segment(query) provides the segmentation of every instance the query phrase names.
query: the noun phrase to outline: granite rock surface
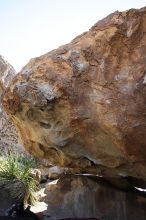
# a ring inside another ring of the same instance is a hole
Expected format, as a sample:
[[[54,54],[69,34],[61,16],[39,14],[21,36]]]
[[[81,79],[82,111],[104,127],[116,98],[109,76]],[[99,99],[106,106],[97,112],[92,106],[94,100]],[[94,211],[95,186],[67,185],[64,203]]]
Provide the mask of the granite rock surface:
[[[16,72],[14,68],[1,56],[0,57],[0,153],[6,153],[11,151],[16,151],[16,148],[20,153],[24,152],[24,148],[22,146],[19,135],[18,134],[17,128],[14,125],[11,119],[4,110],[2,104],[1,99],[2,95],[5,90],[9,85],[16,74]]]
[[[3,97],[3,104],[7,113],[11,118],[18,129],[25,147],[29,152],[38,157],[46,160],[51,164],[74,169],[79,173],[92,173],[107,177],[113,177],[130,176],[136,178],[146,179],[146,140],[145,136],[146,132],[146,7],[139,10],[133,9],[123,12],[116,12],[108,16],[94,25],[89,31],[84,33],[77,37],[70,43],[39,57],[30,60],[30,61],[14,79],[6,91]]]

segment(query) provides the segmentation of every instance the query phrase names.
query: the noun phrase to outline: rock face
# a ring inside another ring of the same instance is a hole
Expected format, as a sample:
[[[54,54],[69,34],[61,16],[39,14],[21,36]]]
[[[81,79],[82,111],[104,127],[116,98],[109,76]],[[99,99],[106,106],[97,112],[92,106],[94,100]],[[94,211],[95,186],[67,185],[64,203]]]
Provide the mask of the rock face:
[[[3,111],[1,103],[1,98],[2,94],[4,91],[9,85],[12,80],[16,74],[16,72],[12,66],[6,61],[4,59],[1,55],[0,58],[0,151],[4,153],[10,150],[12,151],[17,148],[21,152],[23,148],[22,147],[19,140],[18,133],[11,120],[8,116],[5,111]]]
[[[7,88],[10,83],[16,74],[16,72],[12,66],[6,61],[4,59],[0,54],[0,91],[2,95],[2,91]]]
[[[8,62],[4,60],[4,59],[0,54],[0,97],[1,97],[3,92],[8,86],[16,74],[16,71],[14,69]],[[0,101],[0,113],[2,113],[2,109],[1,100]]]
[[[67,176],[63,179],[60,179],[57,184],[48,184],[46,188],[45,193],[47,194],[46,198],[46,202],[48,205],[48,209],[46,214],[58,218],[56,219],[65,218],[95,218],[105,220],[145,220],[146,212],[145,208],[146,204],[146,198],[138,196],[131,192],[131,193],[124,192],[113,188],[102,182],[98,183],[93,179],[89,179],[88,177],[74,176]]]
[[[146,8],[138,10],[134,9],[123,12],[116,12],[110,15],[93,26],[88,32],[84,33],[76,38],[70,43],[48,53],[42,56],[31,60],[14,79],[3,98],[3,103],[6,110],[19,130],[24,144],[27,150],[31,153],[37,156],[48,160],[51,164],[78,169],[78,172],[82,172],[95,173],[104,176],[132,176],[138,178],[146,178],[146,100]]]

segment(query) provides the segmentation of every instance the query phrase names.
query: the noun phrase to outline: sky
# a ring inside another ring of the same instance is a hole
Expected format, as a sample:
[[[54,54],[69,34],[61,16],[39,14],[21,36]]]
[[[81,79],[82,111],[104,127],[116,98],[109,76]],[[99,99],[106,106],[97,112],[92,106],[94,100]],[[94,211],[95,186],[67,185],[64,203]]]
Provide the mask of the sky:
[[[146,0],[0,0],[0,53],[18,72],[25,65],[26,65],[31,58],[39,56],[52,50],[64,44],[68,43],[75,37],[83,32],[88,30],[92,26],[99,20],[103,18],[109,14],[117,10],[122,11],[132,8],[140,8],[146,6]]]

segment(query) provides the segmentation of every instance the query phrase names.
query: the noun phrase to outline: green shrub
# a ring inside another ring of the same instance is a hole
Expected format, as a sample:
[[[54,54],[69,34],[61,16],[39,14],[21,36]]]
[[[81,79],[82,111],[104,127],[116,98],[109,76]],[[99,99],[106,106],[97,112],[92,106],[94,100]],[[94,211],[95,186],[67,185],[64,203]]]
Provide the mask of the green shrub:
[[[18,156],[17,154],[13,154],[11,153],[9,154],[4,156],[3,158],[3,162],[1,163],[0,172],[0,181],[3,182],[4,182],[10,185],[12,183],[17,182],[21,184],[21,187],[22,185],[24,189],[22,193],[25,193],[25,198],[27,198],[27,203],[30,204],[34,204],[35,200],[35,196],[34,194],[38,189],[36,180],[32,177],[30,175],[30,170],[36,166],[34,159],[31,158],[26,156]],[[20,192],[19,191],[21,197],[21,190]]]

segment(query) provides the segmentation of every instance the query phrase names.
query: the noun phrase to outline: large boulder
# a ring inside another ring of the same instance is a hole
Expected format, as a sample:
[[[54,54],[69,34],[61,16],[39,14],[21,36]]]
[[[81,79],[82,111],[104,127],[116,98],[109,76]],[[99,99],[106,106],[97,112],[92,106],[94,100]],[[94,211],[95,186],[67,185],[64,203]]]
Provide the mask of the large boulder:
[[[30,61],[15,78],[5,93],[3,98],[3,102],[5,109],[19,130],[25,147],[31,153],[41,158],[48,160],[49,164],[78,169],[78,172],[84,172],[93,173],[104,176],[132,176],[138,178],[146,178],[146,77],[146,8],[138,10],[134,9],[123,12],[116,12],[110,15],[93,26],[89,31],[84,33],[76,38],[70,43],[39,57],[30,60]]]
[[[101,181],[97,182],[97,180],[82,176],[74,176],[70,175],[58,180],[57,184],[49,183],[46,187],[46,191],[45,189],[46,197],[45,202],[49,205],[45,214],[51,216],[56,217],[56,219],[65,218],[95,218],[105,220],[145,220],[146,212],[145,205],[146,207],[146,198],[137,195],[133,192],[128,192],[120,191],[109,186],[105,183]]]

